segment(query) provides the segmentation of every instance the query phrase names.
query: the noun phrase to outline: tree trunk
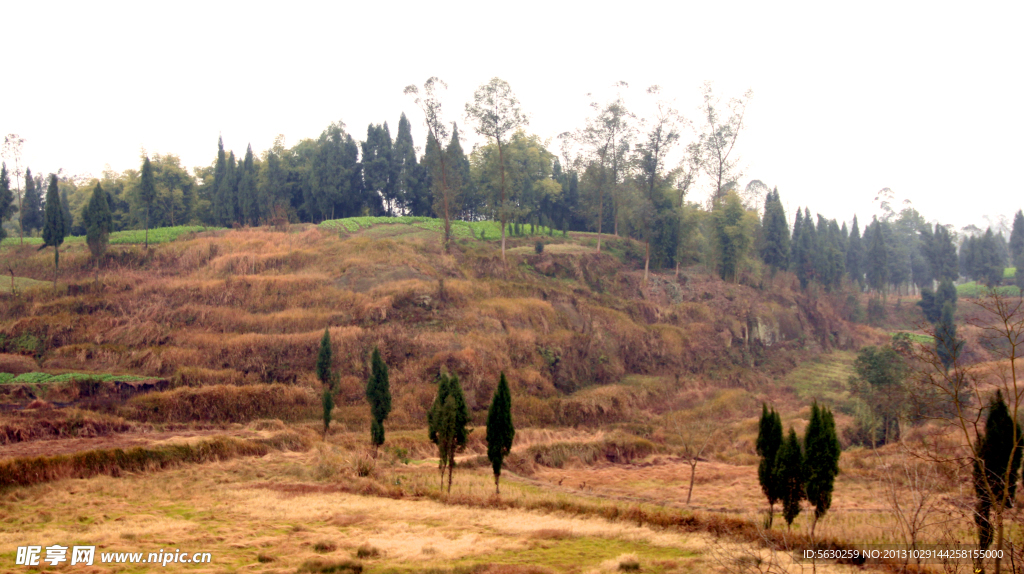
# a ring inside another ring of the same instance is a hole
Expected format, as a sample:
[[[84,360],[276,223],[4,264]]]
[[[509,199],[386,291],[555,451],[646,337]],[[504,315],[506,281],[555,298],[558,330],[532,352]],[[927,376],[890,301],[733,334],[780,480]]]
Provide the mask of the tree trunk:
[[[649,238],[646,242],[645,255],[645,264],[643,282],[643,286],[647,286],[648,282],[649,272],[650,248],[650,243]]]
[[[452,484],[452,476],[454,464],[454,452],[449,458],[448,465],[448,494],[450,495]]]
[[[500,494],[499,481],[500,474],[495,474],[494,477],[496,488],[496,494]]]
[[[505,207],[505,172],[503,158],[503,148],[500,141],[500,138],[496,138],[496,141],[499,153],[499,159],[501,178],[500,200],[499,209],[501,224],[501,252],[503,265],[506,265],[506,239],[505,230],[507,214]]]
[[[59,246],[55,246],[55,264],[54,287],[55,292],[57,288],[57,283],[59,272]]]
[[[148,204],[147,205],[146,216],[146,220],[145,243],[145,247],[148,252],[148,235],[149,219],[149,215],[150,209]]]
[[[597,253],[601,252],[602,225],[603,223],[603,189],[599,187],[599,209],[597,231],[598,235],[597,248]]]
[[[996,540],[995,569],[994,570],[995,574],[1000,574],[1001,570],[1001,558],[1003,547],[1003,537],[1004,533],[1003,516],[1002,504],[1000,504],[1000,508],[997,509],[996,516],[997,525]]]
[[[695,476],[696,461],[693,462],[695,463],[691,463],[691,475],[689,485],[688,496],[687,494],[686,504],[689,505],[691,500],[692,492],[694,486]]]

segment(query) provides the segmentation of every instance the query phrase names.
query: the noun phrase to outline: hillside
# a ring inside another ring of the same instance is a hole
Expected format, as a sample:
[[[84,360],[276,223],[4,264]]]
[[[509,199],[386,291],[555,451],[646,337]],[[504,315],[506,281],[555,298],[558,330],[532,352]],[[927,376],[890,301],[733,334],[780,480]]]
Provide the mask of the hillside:
[[[627,240],[606,240],[603,254],[595,253],[593,236],[579,234],[512,238],[504,270],[495,232],[482,241],[478,230],[461,235],[451,256],[442,254],[436,231],[417,224],[368,224],[364,226],[334,224],[203,232],[154,246],[148,254],[138,245],[112,246],[96,284],[86,246],[72,243],[63,250],[59,289],[43,282],[6,301],[0,313],[0,346],[4,352],[34,357],[41,370],[131,374],[166,379],[170,387],[277,383],[313,389],[312,367],[323,328],[330,328],[344,404],[361,405],[369,352],[377,345],[390,367],[396,407],[389,424],[419,426],[434,394],[432,381],[442,367],[460,376],[471,409],[479,415],[486,406],[500,370],[505,372],[516,396],[517,419],[532,425],[555,424],[572,408],[564,397],[586,387],[619,383],[628,375],[657,376],[677,385],[756,388],[792,368],[800,358],[834,348],[853,349],[870,334],[844,321],[832,296],[800,292],[786,273],[764,289],[725,283],[697,268],[655,275],[644,289],[636,255],[641,246]],[[52,251],[6,248],[2,256],[18,261],[17,276],[44,282],[52,278]],[[547,243],[542,253],[535,253],[536,241]],[[574,422],[588,422],[577,413]]]

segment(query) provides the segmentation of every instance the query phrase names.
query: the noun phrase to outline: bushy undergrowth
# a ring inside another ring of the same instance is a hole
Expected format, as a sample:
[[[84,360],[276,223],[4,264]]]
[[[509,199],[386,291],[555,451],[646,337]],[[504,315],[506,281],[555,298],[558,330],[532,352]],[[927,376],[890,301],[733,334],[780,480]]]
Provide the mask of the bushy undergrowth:
[[[86,478],[102,474],[118,475],[123,472],[135,472],[157,470],[184,463],[201,463],[243,456],[263,456],[273,448],[291,447],[300,448],[307,446],[307,442],[294,433],[280,433],[287,436],[276,436],[269,439],[243,440],[230,437],[220,437],[191,444],[176,444],[151,447],[137,447],[129,449],[107,449],[84,451],[68,455],[45,456],[26,458],[16,458],[0,462],[0,490],[15,486],[24,486],[68,478]]]
[[[127,419],[145,422],[174,422],[243,423],[259,419],[276,418],[287,421],[313,418],[318,415],[319,401],[308,388],[275,384],[271,385],[215,385],[197,388],[183,387],[168,391],[150,393],[133,397],[118,412]]]
[[[150,229],[148,233],[148,241],[152,244],[171,242],[187,234],[216,230],[225,228],[198,226],[175,226]],[[143,244],[146,240],[146,230],[125,230],[112,232],[109,237],[109,243],[113,245],[126,244]],[[8,237],[0,241],[0,246],[15,246],[21,244],[22,239],[18,237]],[[67,244],[85,243],[85,236],[70,236],[64,239]],[[43,241],[41,237],[25,237],[23,243],[29,245],[42,245]]]
[[[119,417],[74,409],[57,409],[36,411],[18,411],[0,418],[0,445],[35,440],[105,436],[133,430],[138,426]]]

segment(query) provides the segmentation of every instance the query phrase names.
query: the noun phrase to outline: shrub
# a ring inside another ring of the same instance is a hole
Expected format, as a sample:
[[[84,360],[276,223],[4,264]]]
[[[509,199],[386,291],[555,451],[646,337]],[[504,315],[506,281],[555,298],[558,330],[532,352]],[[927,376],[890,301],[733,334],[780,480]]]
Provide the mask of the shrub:
[[[544,247],[545,247],[544,243],[542,241],[538,241],[535,243],[534,250],[535,248],[535,253],[540,254],[544,251]]]
[[[337,546],[334,542],[330,541],[322,540],[323,541],[316,542],[313,546],[314,551],[322,553],[332,552],[336,550]]]
[[[358,548],[356,554],[358,558],[375,558],[380,556],[380,551],[376,547],[372,546],[367,543],[365,543]]]

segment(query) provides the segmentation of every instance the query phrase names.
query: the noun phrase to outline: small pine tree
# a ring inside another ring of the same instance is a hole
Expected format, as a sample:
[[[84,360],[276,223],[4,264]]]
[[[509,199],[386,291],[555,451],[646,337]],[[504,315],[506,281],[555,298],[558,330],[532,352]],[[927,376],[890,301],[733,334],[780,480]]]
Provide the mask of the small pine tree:
[[[978,454],[973,466],[973,482],[978,501],[975,519],[979,534],[979,544],[982,549],[988,549],[992,542],[993,532],[991,521],[991,511],[996,510],[997,519],[1001,521],[1003,511],[1011,506],[1014,498],[1022,456],[1021,433],[1021,425],[1013,421],[1001,392],[997,390],[996,395],[991,399],[985,424],[985,434],[979,437]],[[1002,540],[997,540],[997,547],[1002,549]],[[1001,527],[997,535],[1002,536]]]
[[[21,225],[23,232],[30,234],[35,230],[39,230],[43,228],[44,222],[41,191],[36,184],[36,180],[32,175],[31,169],[26,169],[25,182],[25,188],[22,202]]]
[[[10,189],[10,181],[6,165],[4,162],[0,168],[0,242],[6,237],[6,232],[3,227],[3,222],[10,218],[17,211],[17,207],[14,203],[14,196]]]
[[[380,354],[379,349],[375,347],[373,351],[371,362],[371,375],[366,388],[366,396],[371,408],[371,442],[374,447],[374,456],[378,447],[384,444],[384,431],[383,424],[391,410],[391,398],[388,369]]]
[[[316,374],[318,378],[324,386],[322,400],[324,428],[324,436],[326,437],[331,419],[331,412],[334,407],[334,378],[332,375],[332,351],[329,333],[329,329],[325,328],[324,334],[321,340],[317,361],[315,366]]]
[[[448,470],[448,492],[450,493],[452,481],[452,474],[455,464],[455,454],[464,449],[471,431],[466,428],[470,419],[469,413],[457,375],[449,375],[442,371],[438,378],[438,390],[433,403],[427,414],[429,439],[438,446],[442,490],[444,485],[444,472]]]
[[[148,251],[148,239],[149,219],[151,206],[156,196],[156,192],[153,172],[150,160],[147,154],[144,158],[141,170],[140,177],[139,197],[146,206],[145,235],[145,246]]]
[[[496,489],[496,494],[500,494],[499,481],[503,460],[510,451],[514,439],[515,433],[511,412],[511,396],[508,384],[503,370],[500,375],[499,382],[492,399],[488,412],[486,431],[486,438],[488,446],[487,454],[492,466]]]
[[[780,499],[782,493],[776,481],[777,471],[778,452],[783,442],[783,429],[780,416],[774,409],[769,409],[764,403],[759,424],[759,430],[756,445],[756,450],[760,458],[758,469],[758,479],[762,489],[769,502],[769,513],[766,526],[771,529],[774,513],[774,506]]]
[[[824,407],[819,407],[815,401],[812,406],[811,419],[805,432],[804,449],[806,456],[806,493],[808,501],[815,509],[811,532],[813,537],[814,527],[817,522],[830,508],[835,477],[839,472],[838,464],[841,448],[836,432],[834,418],[830,410]]]
[[[84,213],[84,218],[86,229],[86,237],[88,246],[95,260],[96,277],[98,282],[100,262],[107,249],[109,241],[109,235],[112,229],[113,223],[106,192],[102,188],[97,182]]]
[[[316,374],[321,383],[325,385],[330,384],[331,375],[332,353],[331,343],[329,333],[329,329],[325,328],[321,341],[316,364]]]
[[[804,461],[800,443],[795,431],[791,428],[786,439],[782,444],[778,453],[778,462],[776,470],[776,480],[780,490],[783,507],[783,515],[788,527],[800,512],[800,503],[806,496],[804,485]]]
[[[935,328],[935,333],[936,351],[945,369],[948,370],[956,360],[963,343],[957,339],[956,325],[954,321],[954,310],[953,303],[947,302],[943,305],[940,319]]]
[[[54,287],[56,289],[59,270],[59,248],[67,234],[67,230],[60,201],[57,176],[51,173],[47,191],[45,209],[45,217],[43,229],[43,236],[44,244],[40,249],[50,246],[55,247],[55,264]]]

